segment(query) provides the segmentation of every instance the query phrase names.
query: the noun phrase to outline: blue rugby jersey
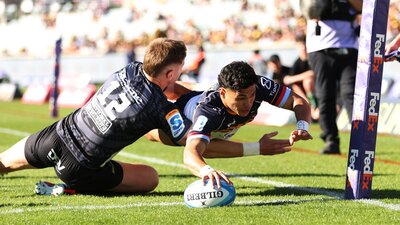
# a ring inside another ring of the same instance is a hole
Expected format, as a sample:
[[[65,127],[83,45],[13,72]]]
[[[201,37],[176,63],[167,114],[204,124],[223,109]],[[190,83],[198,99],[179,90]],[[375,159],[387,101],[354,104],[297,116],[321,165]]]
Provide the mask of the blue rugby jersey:
[[[142,63],[135,62],[129,64],[124,68],[113,74],[109,78],[87,104],[69,115],[58,122],[57,127],[57,133],[65,143],[70,151],[81,164],[90,168],[94,168],[103,165],[126,146],[134,142],[152,129],[161,129],[175,142],[181,140],[186,134],[192,123],[186,117],[182,115],[174,104],[168,101],[160,87],[148,81],[144,75],[142,67]]]
[[[195,92],[188,93],[189,99],[187,96],[182,98],[184,102],[178,100],[177,105],[183,108],[182,111],[185,115],[193,121],[193,126],[189,133],[188,140],[195,138],[199,138],[203,139],[207,142],[209,142],[211,138],[228,139],[235,134],[240,127],[252,121],[256,117],[258,109],[263,101],[264,101],[278,107],[283,107],[291,93],[291,89],[283,85],[278,84],[272,80],[265,77],[259,76],[258,82],[256,86],[256,95],[255,100],[249,114],[244,117],[228,113],[221,100],[220,95],[218,90],[220,86],[216,84],[198,96]]]

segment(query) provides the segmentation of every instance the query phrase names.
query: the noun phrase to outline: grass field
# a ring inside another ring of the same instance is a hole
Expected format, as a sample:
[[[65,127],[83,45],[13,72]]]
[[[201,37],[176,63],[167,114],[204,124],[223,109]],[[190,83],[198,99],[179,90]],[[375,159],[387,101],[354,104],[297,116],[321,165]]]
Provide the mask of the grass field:
[[[183,204],[183,192],[186,186],[197,179],[182,165],[182,147],[168,147],[142,139],[124,149],[115,159],[130,162],[146,163],[156,168],[160,176],[160,184],[155,191],[146,195],[99,196],[87,195],[61,196],[37,196],[33,193],[34,185],[38,180],[47,180],[53,182],[59,182],[52,168],[37,170],[28,170],[12,173],[0,178],[0,224],[209,224],[385,224],[400,224],[400,178],[399,174],[400,164],[400,137],[378,135],[374,173],[372,200],[343,200],[349,138],[349,133],[341,133],[343,155],[339,156],[327,156],[317,154],[324,144],[318,138],[319,126],[315,124],[310,128],[315,140],[296,143],[291,152],[276,156],[255,156],[242,158],[206,160],[210,165],[231,174],[231,180],[235,183],[237,197],[233,206],[207,209],[190,209]],[[54,122],[49,116],[48,105],[24,105],[18,102],[0,102],[0,153],[26,135],[37,131]],[[250,125],[244,127],[234,136],[233,140],[256,141],[264,133],[278,130],[280,138],[286,138],[293,127],[273,127]],[[72,109],[62,109],[60,115],[66,115]]]

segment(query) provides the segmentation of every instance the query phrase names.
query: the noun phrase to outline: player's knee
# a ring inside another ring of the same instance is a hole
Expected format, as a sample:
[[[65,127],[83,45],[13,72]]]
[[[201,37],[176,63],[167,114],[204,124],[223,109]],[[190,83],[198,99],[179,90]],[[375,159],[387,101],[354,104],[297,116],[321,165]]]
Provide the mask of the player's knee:
[[[4,170],[6,169],[4,164],[3,161],[2,157],[2,153],[0,153],[0,174],[7,172]]]
[[[0,153],[0,173],[6,173],[11,171],[12,165],[10,162],[10,161],[7,156],[7,152],[2,152],[4,153]]]
[[[150,167],[148,167],[146,175],[146,183],[144,187],[144,192],[148,192],[152,191],[158,186],[159,182],[159,178],[158,173],[154,168]]]

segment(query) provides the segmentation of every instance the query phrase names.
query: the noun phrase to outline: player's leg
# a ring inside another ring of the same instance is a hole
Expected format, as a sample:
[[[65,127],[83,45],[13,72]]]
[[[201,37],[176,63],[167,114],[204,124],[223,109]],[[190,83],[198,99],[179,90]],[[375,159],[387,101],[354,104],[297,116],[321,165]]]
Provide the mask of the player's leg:
[[[4,152],[0,154],[0,173],[5,173],[25,169],[53,167],[58,161],[57,157],[55,157],[55,150],[56,152],[60,141],[56,132],[56,122],[48,127],[28,137],[23,139],[17,143],[9,149]]]
[[[125,193],[145,193],[154,190],[158,184],[158,175],[155,169],[147,165],[118,162],[114,160],[111,160],[101,167],[95,168],[89,168],[79,163],[70,151],[65,146],[60,148],[61,150],[57,153],[60,157],[59,162],[55,167],[56,175],[66,184],[63,186],[70,190],[74,190],[78,193],[101,194],[112,192]]]
[[[147,165],[141,164],[132,164],[128,163],[118,162],[118,164],[122,166],[123,174],[123,178],[121,183],[117,186],[109,191],[117,192],[138,193],[144,193],[152,191],[157,187],[159,180],[158,173],[154,168]]]
[[[0,174],[11,172],[24,169],[29,169],[34,168],[36,167],[31,166],[26,159],[25,154],[25,145],[28,138],[29,137],[26,137],[15,144],[7,150],[1,153],[0,154]]]

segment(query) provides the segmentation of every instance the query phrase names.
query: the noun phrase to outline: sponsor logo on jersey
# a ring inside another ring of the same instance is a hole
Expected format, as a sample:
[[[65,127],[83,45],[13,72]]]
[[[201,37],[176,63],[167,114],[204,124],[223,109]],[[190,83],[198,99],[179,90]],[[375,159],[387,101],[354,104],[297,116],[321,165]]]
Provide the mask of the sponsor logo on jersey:
[[[62,162],[58,156],[55,152],[56,151],[52,148],[48,153],[47,155],[47,159],[52,162],[56,164],[55,167],[56,171],[60,174],[61,174],[61,170],[65,169],[65,166],[61,166]]]
[[[270,90],[272,86],[272,81],[264,77],[263,78],[262,76],[261,81],[262,86],[266,87],[269,91]]]
[[[174,109],[167,114],[165,118],[167,120],[171,130],[172,136],[175,138],[182,134],[182,133],[184,130],[185,126],[184,121],[180,113],[177,109]]]
[[[103,134],[104,134],[111,128],[112,124],[111,122],[104,113],[101,109],[101,107],[95,102],[97,101],[91,101],[84,109],[92,120],[99,131]]]
[[[196,131],[202,131],[204,127],[208,120],[208,118],[202,115],[198,117],[194,125],[193,126],[193,130]]]
[[[222,132],[220,131],[214,131],[211,133],[211,137],[214,139],[215,138],[227,140],[231,138],[234,134],[235,135],[238,130],[238,128],[234,128],[236,129],[230,129],[232,130]]]

